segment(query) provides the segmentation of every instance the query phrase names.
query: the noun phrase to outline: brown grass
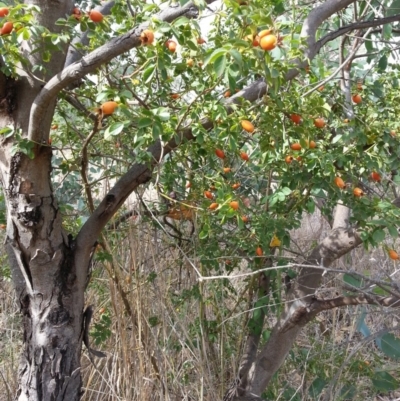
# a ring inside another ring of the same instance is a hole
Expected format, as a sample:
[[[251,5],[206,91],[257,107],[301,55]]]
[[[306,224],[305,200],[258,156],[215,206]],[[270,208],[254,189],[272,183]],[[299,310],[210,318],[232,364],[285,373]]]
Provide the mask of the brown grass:
[[[86,401],[119,401],[188,400],[211,401],[222,399],[226,386],[235,376],[245,335],[245,319],[248,302],[243,279],[235,279],[230,290],[222,286],[220,281],[207,281],[200,284],[191,262],[201,270],[201,265],[195,253],[196,242],[181,244],[181,249],[161,230],[138,219],[105,234],[109,241],[104,243],[113,260],[94,263],[92,278],[87,294],[87,304],[94,304],[95,312],[91,333],[92,346],[106,353],[107,358],[90,361],[87,350],[83,351],[82,366]],[[398,366],[392,361],[385,359],[373,341],[366,342],[357,329],[357,322],[362,311],[360,306],[325,312],[304,329],[287,361],[270,387],[277,400],[291,399],[284,392],[294,388],[299,400],[311,400],[308,390],[310,385],[322,371],[327,378],[335,400],[343,384],[352,383],[357,385],[357,393],[354,400],[395,400],[400,394],[377,395],[372,392],[369,370],[382,367],[398,378]],[[11,400],[17,386],[18,355],[21,342],[18,310],[8,278],[0,282],[0,401]],[[336,263],[335,267],[345,269],[350,266],[361,272],[369,271],[373,274],[393,273],[396,267],[380,249],[369,252],[359,248]],[[324,236],[330,227],[319,215],[304,218],[303,227],[293,232],[293,251],[305,252]],[[367,323],[373,332],[398,326],[398,314],[367,307]],[[327,275],[319,296],[330,297],[340,292],[341,276]],[[369,368],[354,369],[354,361],[368,361]],[[100,340],[101,324],[112,333]],[[272,328],[275,317],[271,313],[266,326]]]

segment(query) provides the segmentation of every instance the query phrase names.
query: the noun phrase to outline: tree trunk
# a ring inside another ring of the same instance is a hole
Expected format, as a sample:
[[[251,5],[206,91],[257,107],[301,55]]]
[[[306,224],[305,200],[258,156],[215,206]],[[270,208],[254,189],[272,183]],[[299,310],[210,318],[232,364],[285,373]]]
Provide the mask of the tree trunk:
[[[20,363],[18,400],[76,400],[80,398],[81,384],[80,361],[85,280],[78,280],[77,267],[74,257],[74,243],[67,238],[63,232],[60,212],[52,190],[50,178],[52,152],[49,146],[37,144],[34,149],[35,158],[31,159],[19,151],[9,159],[11,142],[6,139],[1,146],[2,154],[0,167],[7,208],[7,236],[6,241],[15,285],[23,316],[24,344]],[[81,266],[89,263],[88,259],[78,264]],[[19,121],[13,121],[13,126],[20,126]]]
[[[42,90],[44,82],[64,68],[66,49],[54,55],[43,73],[35,72],[37,79],[27,71],[33,66],[43,64],[41,50],[32,53],[29,42],[21,42],[21,53],[30,63],[18,69],[18,80],[0,74],[0,128],[9,127],[14,131],[7,135],[3,135],[0,144],[0,172],[7,210],[7,223],[6,246],[9,257],[13,279],[23,318],[23,346],[19,369],[19,387],[16,399],[33,401],[62,400],[71,401],[81,399],[80,353],[81,354],[85,279],[76,270],[88,265],[90,256],[82,257],[76,264],[74,243],[63,233],[61,216],[51,183],[51,167],[52,149],[47,143],[27,142],[30,120],[30,113],[36,97]],[[34,0],[24,2],[37,5],[43,10],[35,15],[36,23],[47,27],[55,32],[62,28],[55,25],[55,20],[71,13],[73,1],[53,2]],[[56,105],[54,100],[40,117],[40,132],[47,138]],[[14,148],[27,149],[31,146],[32,158]],[[5,62],[0,58],[0,64]]]

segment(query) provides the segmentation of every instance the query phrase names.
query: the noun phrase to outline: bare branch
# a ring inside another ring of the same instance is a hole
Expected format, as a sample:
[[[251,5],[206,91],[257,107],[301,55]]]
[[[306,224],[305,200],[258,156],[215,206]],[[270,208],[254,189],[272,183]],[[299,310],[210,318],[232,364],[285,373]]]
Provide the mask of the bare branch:
[[[388,297],[364,295],[353,296],[342,296],[327,300],[319,300],[317,299],[313,300],[310,306],[310,312],[314,313],[314,315],[322,311],[344,306],[365,304],[378,305],[386,307],[391,307],[395,308],[400,307],[400,298],[394,296]]]
[[[94,121],[94,125],[92,131],[85,140],[82,147],[81,174],[82,180],[84,187],[87,199],[88,207],[90,212],[93,212],[94,208],[94,203],[91,189],[87,174],[88,167],[89,163],[88,156],[88,147],[92,139],[99,130],[99,127],[101,127],[102,114],[99,113],[96,120]]]
[[[283,333],[287,329],[288,329],[297,325],[304,326],[312,320],[314,319],[317,314],[323,311],[332,309],[344,306],[368,304],[387,307],[400,308],[400,298],[395,296],[388,297],[374,296],[363,294],[364,295],[352,296],[342,296],[327,300],[315,299],[312,300],[309,306],[297,309],[296,314],[293,315],[282,328]]]
[[[66,95],[65,96],[65,100],[79,111],[84,115],[94,121],[96,121],[98,116],[94,113],[89,111],[88,110],[75,96],[68,94]]]
[[[335,39],[340,36],[347,34],[349,32],[356,30],[360,30],[372,27],[388,24],[394,22],[400,21],[400,14],[392,16],[389,17],[381,18],[359,22],[347,25],[337,30],[326,35],[315,43],[315,51],[318,52],[326,43]]]
[[[323,22],[331,16],[346,7],[355,2],[355,0],[341,0],[335,1],[327,0],[322,4],[312,10],[304,22],[301,34],[301,36],[307,38],[307,48],[305,52],[306,55],[309,60],[313,59],[318,52],[322,46],[318,47],[316,40],[316,34],[318,29]]]

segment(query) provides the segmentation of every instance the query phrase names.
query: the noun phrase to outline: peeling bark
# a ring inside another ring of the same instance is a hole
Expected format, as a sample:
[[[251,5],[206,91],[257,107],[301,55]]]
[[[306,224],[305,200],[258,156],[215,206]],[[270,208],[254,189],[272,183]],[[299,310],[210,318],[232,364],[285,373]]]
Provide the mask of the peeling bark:
[[[66,242],[61,223],[61,216],[50,185],[50,170],[51,152],[49,147],[43,147],[37,150],[37,157],[32,161],[19,152],[11,158],[10,171],[4,171],[2,166],[3,176],[9,177],[5,192],[8,209],[7,245],[13,261],[12,268],[19,300],[23,317],[24,345],[19,368],[20,385],[18,393],[19,400],[78,400],[81,386],[80,365],[83,301],[83,289],[77,278],[73,245]]]
[[[17,143],[14,136],[0,140],[0,171],[7,209],[6,247],[10,262],[13,279],[23,318],[23,347],[19,368],[19,379],[18,400],[79,400],[81,392],[80,360],[82,337],[82,321],[84,301],[84,284],[78,283],[77,278],[73,244],[69,243],[63,231],[61,217],[51,184],[51,148],[37,143],[33,149],[35,158],[31,159],[21,152],[11,155],[11,147]],[[2,76],[0,83],[0,127],[10,126],[20,130],[21,134],[26,137],[29,127],[29,112],[33,101],[41,90],[41,81],[35,79],[25,70],[19,69],[19,80]],[[63,29],[53,23],[72,11],[73,1],[54,2],[40,1],[25,2],[37,5],[43,10],[35,16],[37,23],[55,30]],[[39,78],[46,80],[62,69],[65,56],[61,53],[46,64],[46,71]],[[40,115],[41,131],[49,131],[55,105],[54,99]],[[41,62],[41,51],[32,53],[28,43],[24,42],[21,49],[31,66]],[[89,258],[82,263],[89,264]]]

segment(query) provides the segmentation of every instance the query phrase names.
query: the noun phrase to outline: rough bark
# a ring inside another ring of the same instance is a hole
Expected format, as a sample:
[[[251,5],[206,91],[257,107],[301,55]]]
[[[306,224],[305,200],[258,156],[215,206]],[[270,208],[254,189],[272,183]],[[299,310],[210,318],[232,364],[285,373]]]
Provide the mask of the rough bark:
[[[11,157],[11,147],[16,145],[16,137],[2,138],[0,146],[0,172],[7,208],[7,231],[6,242],[15,286],[22,313],[24,336],[19,371],[20,384],[17,396],[19,400],[78,400],[81,389],[80,363],[83,301],[83,285],[77,282],[72,248],[63,233],[61,218],[50,181],[52,151],[50,147],[36,142],[33,151],[36,157],[32,160],[19,151]],[[35,76],[28,70],[33,66],[42,63],[42,51],[32,52],[30,42],[23,42],[20,50],[29,63],[18,68],[18,81],[9,77],[1,79],[0,126],[12,126],[26,138],[29,128],[29,115],[32,103],[42,89],[42,80],[46,81],[63,68],[66,50],[55,55],[46,66],[46,71]],[[35,22],[56,32],[62,28],[55,25],[55,20],[71,13],[74,1],[25,1],[40,7],[42,12],[35,15]],[[55,98],[40,115],[42,131],[49,131],[55,107]]]

